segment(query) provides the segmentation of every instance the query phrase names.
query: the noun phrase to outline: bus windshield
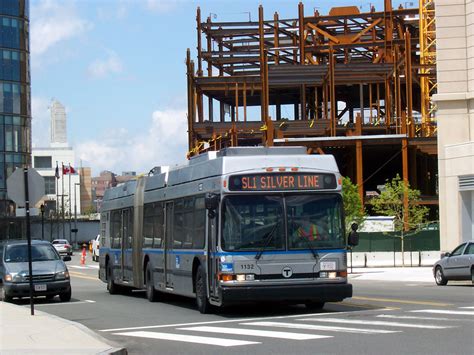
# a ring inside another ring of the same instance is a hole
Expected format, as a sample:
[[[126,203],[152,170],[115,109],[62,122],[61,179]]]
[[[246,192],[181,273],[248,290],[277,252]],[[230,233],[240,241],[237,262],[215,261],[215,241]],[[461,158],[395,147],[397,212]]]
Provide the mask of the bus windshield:
[[[225,197],[223,204],[222,225],[222,237],[221,241],[222,249],[229,251],[255,251],[263,247],[267,250],[303,249],[334,248],[344,246],[344,235],[342,215],[342,200],[339,194],[289,194],[287,195],[234,195]],[[266,238],[271,234],[271,239]]]

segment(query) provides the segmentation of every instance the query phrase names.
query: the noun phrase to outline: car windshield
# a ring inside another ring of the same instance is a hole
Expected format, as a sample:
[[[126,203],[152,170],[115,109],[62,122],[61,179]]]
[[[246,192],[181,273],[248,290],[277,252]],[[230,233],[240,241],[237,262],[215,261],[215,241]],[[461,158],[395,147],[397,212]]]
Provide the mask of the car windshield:
[[[310,249],[344,247],[344,238],[342,214],[342,200],[340,196],[335,194],[300,194],[298,195],[235,195],[225,197],[223,204],[221,245],[224,250],[233,251],[268,250],[284,250],[288,245],[288,249]],[[271,234],[271,238],[267,237]]]
[[[28,248],[27,244],[21,244],[19,245],[14,245],[8,246],[5,252],[4,259],[5,263],[28,262]],[[32,261],[44,261],[59,260],[60,258],[54,248],[46,244],[41,245],[32,245],[31,247]]]

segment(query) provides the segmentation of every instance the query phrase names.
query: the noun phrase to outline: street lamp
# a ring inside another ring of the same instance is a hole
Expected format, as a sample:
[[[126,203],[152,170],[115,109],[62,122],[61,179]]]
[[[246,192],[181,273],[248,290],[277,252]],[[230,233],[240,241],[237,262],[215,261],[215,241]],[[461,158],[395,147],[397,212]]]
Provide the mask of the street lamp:
[[[77,243],[77,231],[78,233],[77,224],[77,188],[75,187],[79,186],[79,191],[80,189],[80,183],[75,183],[74,186],[74,228],[73,230],[75,238],[74,237],[76,245]]]
[[[42,204],[40,205],[41,219],[41,239],[44,240],[44,216],[45,208],[44,204]]]

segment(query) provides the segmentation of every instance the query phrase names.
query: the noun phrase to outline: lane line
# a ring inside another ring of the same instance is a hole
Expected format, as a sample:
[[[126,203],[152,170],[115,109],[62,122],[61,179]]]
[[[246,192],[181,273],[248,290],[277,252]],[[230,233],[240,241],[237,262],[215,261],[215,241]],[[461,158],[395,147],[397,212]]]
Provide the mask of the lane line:
[[[458,307],[461,309],[474,309],[474,306],[469,306],[467,307]]]
[[[213,345],[221,346],[225,347],[246,345],[261,344],[260,342],[244,341],[241,340],[225,339],[209,337],[194,336],[179,334],[163,333],[157,332],[135,331],[137,332],[115,333],[112,334],[116,335],[127,336],[145,338],[168,340],[183,342]]]
[[[227,328],[207,326],[196,326],[198,327],[177,328],[180,330],[186,330],[202,332],[209,332],[227,334],[239,335],[254,336],[276,338],[282,339],[299,340],[308,340],[315,339],[326,338],[329,336],[317,335],[306,334],[300,333],[293,333],[276,331],[258,330],[254,329],[236,328]]]
[[[359,296],[353,296],[352,299],[369,301],[384,302],[395,303],[408,304],[427,305],[444,307],[448,306],[452,306],[454,304],[425,301],[405,300],[400,299],[380,298],[363,297]]]
[[[465,311],[445,310],[439,310],[431,309],[428,309],[424,310],[413,310],[409,312],[416,313],[425,313],[444,314],[463,315],[469,315],[474,316],[474,311]]]
[[[327,318],[317,319],[311,318],[309,319],[302,319],[300,320],[307,321],[325,322],[332,323],[357,324],[368,325],[388,326],[397,327],[417,328],[430,329],[443,329],[452,328],[452,326],[441,326],[421,324],[404,323],[394,322],[377,321],[365,320],[341,319],[333,318]]]
[[[474,319],[464,319],[444,318],[427,317],[413,316],[404,316],[386,315],[377,315],[376,317],[382,318],[399,319],[413,319],[424,320],[443,321],[474,321]]]
[[[97,277],[87,276],[84,274],[76,272],[70,271],[69,270],[69,274],[75,277],[85,279],[97,281],[102,281]]]
[[[307,330],[314,330],[323,331],[340,332],[357,333],[370,334],[381,334],[396,333],[401,331],[388,330],[370,329],[364,329],[345,327],[332,326],[318,325],[305,324],[295,323],[275,322],[269,321],[261,321],[261,322],[239,323],[245,325],[255,326],[274,327],[294,329]],[[305,320],[304,318],[300,320]]]
[[[353,314],[355,311],[347,311],[345,312],[329,312],[306,314],[290,315],[282,316],[266,317],[246,318],[226,320],[216,321],[197,322],[187,323],[169,324],[159,325],[143,326],[122,328],[118,328],[104,329],[98,331],[103,332],[128,331],[131,330],[154,329],[162,328],[179,327],[193,326],[212,324],[236,323],[243,322],[255,321],[275,319],[289,319],[302,317],[306,317],[325,316],[335,314],[339,315],[346,314]],[[368,312],[380,311],[380,309],[371,309],[366,311]],[[391,308],[384,308],[383,311],[396,310]]]

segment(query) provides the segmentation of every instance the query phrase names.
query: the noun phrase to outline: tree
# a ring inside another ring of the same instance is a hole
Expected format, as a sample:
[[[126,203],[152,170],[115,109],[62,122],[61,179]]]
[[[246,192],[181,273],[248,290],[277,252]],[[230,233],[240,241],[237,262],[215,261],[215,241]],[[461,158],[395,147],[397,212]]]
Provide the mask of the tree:
[[[365,211],[363,207],[361,199],[359,194],[357,185],[353,184],[349,177],[342,177],[342,191],[343,205],[345,213],[345,223],[346,231],[350,230],[350,225],[354,222],[362,226],[365,215]]]
[[[398,174],[392,180],[385,183],[383,190],[380,195],[372,199],[371,203],[375,212],[383,215],[394,216],[395,230],[400,232],[402,255],[402,263],[404,266],[404,232],[407,230],[413,230],[418,228],[425,220],[429,209],[416,203],[420,201],[420,191],[415,189],[410,188],[409,184],[405,185],[403,181]],[[404,200],[404,193],[406,192],[408,196],[408,202],[407,221],[404,220],[405,213]]]

